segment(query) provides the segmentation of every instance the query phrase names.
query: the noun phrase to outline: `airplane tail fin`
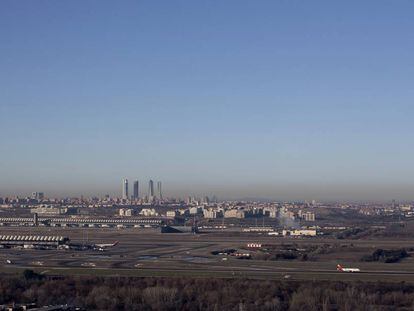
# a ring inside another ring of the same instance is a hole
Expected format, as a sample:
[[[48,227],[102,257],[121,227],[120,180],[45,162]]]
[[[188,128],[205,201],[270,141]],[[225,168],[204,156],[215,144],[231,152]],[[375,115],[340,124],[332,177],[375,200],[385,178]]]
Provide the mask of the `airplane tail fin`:
[[[338,263],[337,268],[338,271],[342,271],[343,269],[341,265],[339,264]]]

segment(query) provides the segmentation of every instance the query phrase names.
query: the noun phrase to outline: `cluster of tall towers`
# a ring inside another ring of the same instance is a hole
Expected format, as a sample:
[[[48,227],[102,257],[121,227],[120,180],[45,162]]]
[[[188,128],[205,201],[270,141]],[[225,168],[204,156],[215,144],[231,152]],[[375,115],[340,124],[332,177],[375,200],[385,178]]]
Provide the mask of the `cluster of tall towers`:
[[[162,194],[162,186],[161,181],[157,181],[157,193],[155,193],[154,188],[154,182],[153,180],[149,180],[148,194],[148,198],[151,202],[152,201],[156,198],[160,200],[162,200],[163,199]],[[129,188],[128,179],[124,177],[122,185],[122,199],[127,200],[130,198],[129,195]],[[140,198],[139,191],[139,182],[140,181],[136,180],[133,183],[133,192],[132,199],[136,200]]]

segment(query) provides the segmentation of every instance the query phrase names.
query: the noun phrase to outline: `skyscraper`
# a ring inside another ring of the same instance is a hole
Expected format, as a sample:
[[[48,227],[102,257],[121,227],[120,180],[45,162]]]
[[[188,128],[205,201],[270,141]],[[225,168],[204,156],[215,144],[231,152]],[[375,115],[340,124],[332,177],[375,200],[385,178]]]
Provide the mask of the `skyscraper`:
[[[157,184],[157,194],[159,199],[162,200],[162,186],[161,181],[158,181]]]
[[[128,198],[128,179],[124,178],[123,180],[122,189],[122,199],[127,200]]]
[[[154,183],[151,179],[149,182],[149,185],[148,196],[150,200],[153,200],[154,196]]]
[[[135,180],[133,184],[133,195],[134,199],[138,199],[139,197],[139,181],[137,180]]]

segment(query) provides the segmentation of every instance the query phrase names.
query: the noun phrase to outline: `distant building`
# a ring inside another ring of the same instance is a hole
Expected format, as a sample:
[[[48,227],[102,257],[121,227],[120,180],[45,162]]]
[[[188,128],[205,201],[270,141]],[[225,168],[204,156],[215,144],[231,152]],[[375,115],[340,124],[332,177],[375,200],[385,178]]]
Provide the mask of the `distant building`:
[[[157,193],[159,200],[162,200],[163,196],[162,198],[162,186],[161,181],[158,181],[157,184]]]
[[[179,215],[179,212],[174,210],[175,211],[167,211],[166,214],[167,217],[175,217]]]
[[[190,214],[189,210],[187,209],[178,209],[178,211],[179,215],[184,216],[189,216]]]
[[[194,215],[202,213],[202,209],[199,207],[191,207],[189,210],[190,215]]]
[[[154,193],[154,184],[153,180],[151,180],[149,181],[148,196],[149,200],[151,203],[154,199],[155,194]]]
[[[133,198],[135,199],[139,199],[139,181],[137,180],[135,180],[133,184]]]
[[[304,214],[304,219],[305,221],[314,222],[315,220],[315,213],[311,212],[308,212]]]
[[[210,209],[209,210],[205,209],[203,212],[203,214],[204,218],[213,219],[217,218],[222,215],[221,214],[221,213],[217,211]]]
[[[48,206],[38,206],[40,207],[33,208],[30,210],[32,214],[45,215],[62,215],[67,213],[67,208],[54,207]]]
[[[314,222],[315,220],[315,213],[310,211],[307,211],[299,210],[298,215],[302,220],[310,222]]]
[[[282,233],[283,236],[316,236],[317,234],[317,230],[315,229],[299,229],[295,230],[283,230]]]
[[[145,208],[141,210],[139,214],[143,216],[148,216],[146,217],[151,216],[149,217],[159,216],[159,215],[156,211],[155,209],[151,208],[152,209]]]
[[[274,210],[270,210],[269,213],[269,217],[272,218],[277,218],[279,213],[278,212],[276,209],[272,209]]]
[[[260,243],[248,243],[247,246],[249,248],[261,248],[262,246],[262,244]]]
[[[293,220],[297,219],[296,218],[295,212],[291,211],[286,211],[284,214],[286,218]]]
[[[32,192],[31,198],[34,200],[43,200],[44,198],[44,193],[42,192]]]
[[[119,209],[119,216],[133,216],[133,210],[131,209],[130,209],[123,208]]]
[[[227,218],[245,218],[245,211],[241,210],[233,209],[229,210],[226,210],[224,213],[224,217]]]
[[[128,189],[128,179],[124,178],[123,180],[122,189],[122,199],[127,200],[129,198]]]
[[[207,206],[210,202],[210,201],[208,196],[205,196],[202,201],[203,204],[207,204]]]
[[[249,228],[244,228],[243,227],[242,232],[260,232],[258,233],[267,232],[272,232],[275,230],[271,227],[247,227]]]

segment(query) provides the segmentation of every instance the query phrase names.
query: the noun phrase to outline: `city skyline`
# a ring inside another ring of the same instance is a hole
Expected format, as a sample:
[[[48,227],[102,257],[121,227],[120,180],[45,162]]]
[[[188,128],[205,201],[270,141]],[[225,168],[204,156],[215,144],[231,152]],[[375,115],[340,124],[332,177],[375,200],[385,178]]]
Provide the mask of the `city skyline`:
[[[395,200],[399,202],[409,202],[414,200],[409,197],[404,197],[403,193],[409,191],[409,187],[405,189],[401,184],[399,190],[392,193],[386,192],[390,190],[379,187],[371,189],[371,192],[367,192],[367,186],[362,188],[354,184],[350,191],[351,185],[344,185],[343,190],[339,191],[327,185],[324,189],[316,189],[304,184],[282,184],[278,189],[274,189],[265,184],[258,185],[250,188],[248,185],[231,188],[227,187],[223,191],[223,186],[217,185],[198,184],[193,186],[194,191],[187,191],[183,185],[172,184],[168,183],[167,191],[162,190],[162,196],[166,198],[179,198],[184,199],[188,197],[197,197],[201,198],[207,195],[210,197],[216,196],[223,200],[245,200],[296,201],[301,202],[315,200],[322,202],[391,202]],[[102,197],[109,195],[114,198],[121,198],[126,199],[123,194],[126,190],[125,185],[125,180],[129,185],[127,178],[122,179],[122,188],[119,192],[119,179],[118,186],[114,183],[114,188],[98,189],[93,192],[87,192],[80,190],[77,192],[63,192],[58,186],[55,191],[46,190],[40,188],[42,192],[34,192],[32,188],[22,192],[11,191],[9,192],[0,192],[0,197],[13,197],[17,196],[23,198],[33,196],[33,193],[39,193],[50,198],[79,197],[83,196],[88,197]],[[147,197],[149,198],[149,186],[143,193],[139,189],[140,199]],[[134,198],[134,184],[139,181],[135,179],[132,188],[132,193],[128,190],[128,199]],[[157,185],[157,192],[153,192],[158,199],[158,180]],[[349,199],[349,191],[353,192],[352,199]],[[244,194],[239,196],[240,191]],[[148,183],[153,179],[148,179]],[[255,189],[261,189],[259,192]],[[296,194],[300,191],[300,195]]]
[[[164,3],[127,1],[122,4],[111,5],[90,1],[23,3],[8,0],[0,2],[0,34],[3,44],[0,50],[0,82],[3,90],[0,94],[1,133],[0,196],[42,191],[55,196],[119,194],[119,176],[142,176],[141,180],[161,180],[167,185],[164,196],[181,197],[214,193],[223,198],[239,198],[250,197],[293,200],[414,200],[413,132],[414,94],[412,90],[414,41],[406,30],[414,28],[414,2],[352,1],[337,3],[322,1],[298,4],[293,2],[265,1],[258,4],[229,1]],[[147,190],[144,182],[141,191]]]
[[[130,197],[129,194],[128,178],[124,178],[122,179],[122,183],[121,198],[124,200],[134,199],[138,199],[141,197],[140,195],[139,180],[134,180],[133,185],[132,194]],[[157,181],[157,190],[155,194],[154,183],[154,182],[151,178],[148,183],[148,190],[147,194],[142,197],[147,197],[150,201],[156,198],[160,200],[164,199],[163,198],[162,191],[162,183],[161,181]]]

